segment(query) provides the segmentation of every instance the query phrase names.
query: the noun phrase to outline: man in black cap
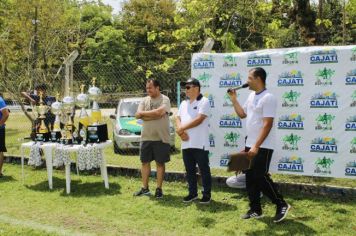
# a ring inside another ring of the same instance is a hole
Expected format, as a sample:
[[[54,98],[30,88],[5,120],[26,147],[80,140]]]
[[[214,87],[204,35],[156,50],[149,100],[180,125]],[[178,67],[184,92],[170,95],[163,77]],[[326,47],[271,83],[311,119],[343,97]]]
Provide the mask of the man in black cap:
[[[200,81],[194,78],[190,78],[186,82],[182,82],[180,86],[185,87],[185,91],[188,99],[182,102],[179,109],[176,121],[177,128],[176,132],[180,137],[182,141],[181,146],[183,155],[183,159],[187,175],[187,179],[189,188],[189,193],[183,200],[184,203],[192,202],[198,198],[196,168],[196,164],[199,167],[202,179],[203,189],[202,193],[203,195],[199,202],[202,204],[209,204],[211,200],[211,176],[209,162],[209,153],[208,149],[209,145],[208,118],[210,115],[210,109],[209,100],[200,93]]]

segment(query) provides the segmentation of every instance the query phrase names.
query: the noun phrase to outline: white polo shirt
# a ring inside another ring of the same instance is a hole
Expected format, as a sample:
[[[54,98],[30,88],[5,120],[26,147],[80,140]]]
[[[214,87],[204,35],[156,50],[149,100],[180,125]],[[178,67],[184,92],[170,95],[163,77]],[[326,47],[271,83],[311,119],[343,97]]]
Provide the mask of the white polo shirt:
[[[178,117],[180,117],[181,123],[183,126],[198,116],[198,114],[202,114],[207,116],[200,125],[190,129],[186,130],[189,137],[189,141],[182,141],[181,146],[182,149],[194,148],[208,150],[209,144],[209,126],[210,106],[209,101],[206,97],[202,97],[200,100],[196,100],[191,103],[187,100],[183,101],[180,106],[178,112]]]
[[[256,95],[255,92],[251,92],[243,107],[244,110],[247,115],[246,120],[247,137],[246,144],[247,147],[251,147],[255,144],[263,126],[263,118],[270,117],[275,118],[276,114],[277,106],[277,101],[274,95],[270,93],[266,90],[265,90],[260,93]],[[272,127],[268,135],[263,142],[260,147],[264,148],[273,149],[275,148],[275,131],[273,127]]]

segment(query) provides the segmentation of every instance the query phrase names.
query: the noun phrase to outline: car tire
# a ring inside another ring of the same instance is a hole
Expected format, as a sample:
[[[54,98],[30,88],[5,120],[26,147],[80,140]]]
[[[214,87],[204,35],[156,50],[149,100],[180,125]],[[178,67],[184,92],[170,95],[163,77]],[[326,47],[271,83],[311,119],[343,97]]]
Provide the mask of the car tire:
[[[118,146],[116,142],[114,140],[113,145],[115,155],[116,154],[120,154],[121,152],[121,151]]]

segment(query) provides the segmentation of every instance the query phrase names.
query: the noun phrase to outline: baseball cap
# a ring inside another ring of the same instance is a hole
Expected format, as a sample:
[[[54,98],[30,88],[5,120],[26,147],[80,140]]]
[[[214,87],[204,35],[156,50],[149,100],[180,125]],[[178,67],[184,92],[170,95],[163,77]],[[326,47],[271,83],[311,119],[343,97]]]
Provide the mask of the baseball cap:
[[[180,84],[181,86],[185,86],[190,84],[191,85],[196,86],[200,88],[201,87],[200,84],[199,80],[198,80],[194,78],[190,78],[185,82],[181,82]]]

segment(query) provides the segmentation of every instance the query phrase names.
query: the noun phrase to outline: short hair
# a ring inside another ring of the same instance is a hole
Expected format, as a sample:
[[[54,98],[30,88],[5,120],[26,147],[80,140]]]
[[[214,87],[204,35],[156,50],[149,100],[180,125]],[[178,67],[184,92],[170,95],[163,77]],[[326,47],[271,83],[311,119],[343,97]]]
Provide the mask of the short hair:
[[[41,84],[39,84],[35,86],[35,90],[47,90],[47,85],[43,83]]]
[[[161,88],[160,82],[158,80],[154,79],[148,79],[146,83],[147,85],[147,83],[151,83],[152,82],[154,87],[158,87]]]
[[[255,67],[257,68],[254,68],[250,70],[252,73],[254,77],[260,77],[260,78],[265,85],[266,83],[266,76],[267,76],[266,72],[263,68],[259,67]]]

